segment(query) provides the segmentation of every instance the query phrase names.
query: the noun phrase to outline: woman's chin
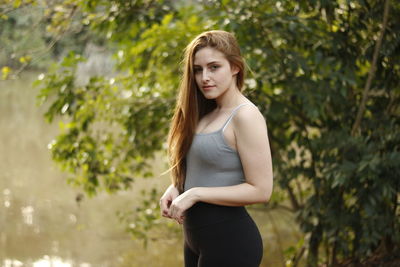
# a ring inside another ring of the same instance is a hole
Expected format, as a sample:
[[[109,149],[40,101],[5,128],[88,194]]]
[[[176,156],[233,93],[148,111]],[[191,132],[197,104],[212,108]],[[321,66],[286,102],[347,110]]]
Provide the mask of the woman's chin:
[[[205,92],[203,91],[202,93],[205,98],[208,99],[213,99],[217,98],[217,95],[215,93],[211,92]]]
[[[204,95],[205,98],[211,100],[217,98],[215,96],[211,95]]]

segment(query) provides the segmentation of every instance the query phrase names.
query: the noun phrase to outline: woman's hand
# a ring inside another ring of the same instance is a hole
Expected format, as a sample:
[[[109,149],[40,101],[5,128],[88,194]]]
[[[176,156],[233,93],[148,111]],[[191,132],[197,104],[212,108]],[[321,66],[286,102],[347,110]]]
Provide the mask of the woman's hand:
[[[166,190],[162,197],[161,196],[160,202],[161,214],[163,217],[172,218],[169,214],[169,211],[171,204],[175,198],[179,196],[179,192],[177,188],[173,185],[171,184]]]
[[[198,196],[196,192],[196,188],[191,188],[180,195],[173,200],[169,208],[169,217],[175,219],[178,223],[182,224],[184,219],[184,212],[195,204],[195,203],[199,201]]]

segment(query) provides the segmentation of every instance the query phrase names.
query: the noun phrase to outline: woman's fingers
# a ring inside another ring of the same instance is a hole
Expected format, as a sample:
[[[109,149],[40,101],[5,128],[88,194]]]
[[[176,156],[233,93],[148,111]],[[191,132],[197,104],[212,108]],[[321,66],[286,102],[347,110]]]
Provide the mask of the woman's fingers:
[[[160,204],[161,214],[164,217],[170,218],[175,220],[179,223],[182,224],[184,219],[183,218],[182,213],[183,215],[183,208],[178,205],[176,198],[180,197],[179,196],[179,192],[174,186],[170,186],[161,198],[159,204]]]
[[[160,202],[162,216],[168,218],[176,220],[179,224],[182,224],[183,222],[183,216],[178,217],[176,216],[177,212],[176,209],[171,209],[170,204],[170,202],[166,204],[161,201]]]
[[[162,216],[165,217],[170,218],[169,213],[168,215],[168,211],[162,211]]]
[[[184,221],[185,217],[183,216],[181,216],[181,218],[180,216],[178,220],[177,218],[177,222],[180,224],[182,224]]]
[[[166,205],[165,206],[161,199],[160,201],[160,205],[163,207],[167,207],[164,209],[162,209],[162,216],[173,219],[178,223],[181,224],[183,223],[185,217],[184,217],[182,209],[177,205],[175,204],[177,203],[170,202]]]
[[[165,217],[171,218],[170,213],[170,206],[172,202],[179,194],[179,193],[175,186],[171,185],[167,188],[167,189],[163,195],[160,200],[160,203],[161,215]]]
[[[169,216],[177,220],[179,220],[183,215],[183,211],[184,211],[175,201],[170,205],[169,210]]]
[[[163,198],[160,199],[160,203],[161,215],[164,217],[169,217],[169,206],[171,202],[170,200]]]

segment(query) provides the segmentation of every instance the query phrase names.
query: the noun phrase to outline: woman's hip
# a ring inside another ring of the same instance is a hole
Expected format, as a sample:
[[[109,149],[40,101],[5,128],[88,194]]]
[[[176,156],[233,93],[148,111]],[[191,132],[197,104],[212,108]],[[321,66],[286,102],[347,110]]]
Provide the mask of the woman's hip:
[[[203,203],[197,206],[193,206],[195,210],[188,210],[185,220],[184,227],[185,242],[193,252],[199,255],[202,254],[204,259],[221,259],[221,261],[231,260],[234,262],[239,262],[243,261],[250,262],[260,262],[263,254],[263,247],[261,235],[255,223],[244,207],[231,207],[221,206]]]

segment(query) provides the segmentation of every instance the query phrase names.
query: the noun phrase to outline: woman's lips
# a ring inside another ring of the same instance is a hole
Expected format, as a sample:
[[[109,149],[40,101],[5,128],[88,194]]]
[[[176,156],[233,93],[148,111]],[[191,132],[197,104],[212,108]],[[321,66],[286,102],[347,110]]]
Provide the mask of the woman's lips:
[[[203,90],[207,91],[210,90],[216,86],[210,86],[212,85],[208,86],[203,86]]]

